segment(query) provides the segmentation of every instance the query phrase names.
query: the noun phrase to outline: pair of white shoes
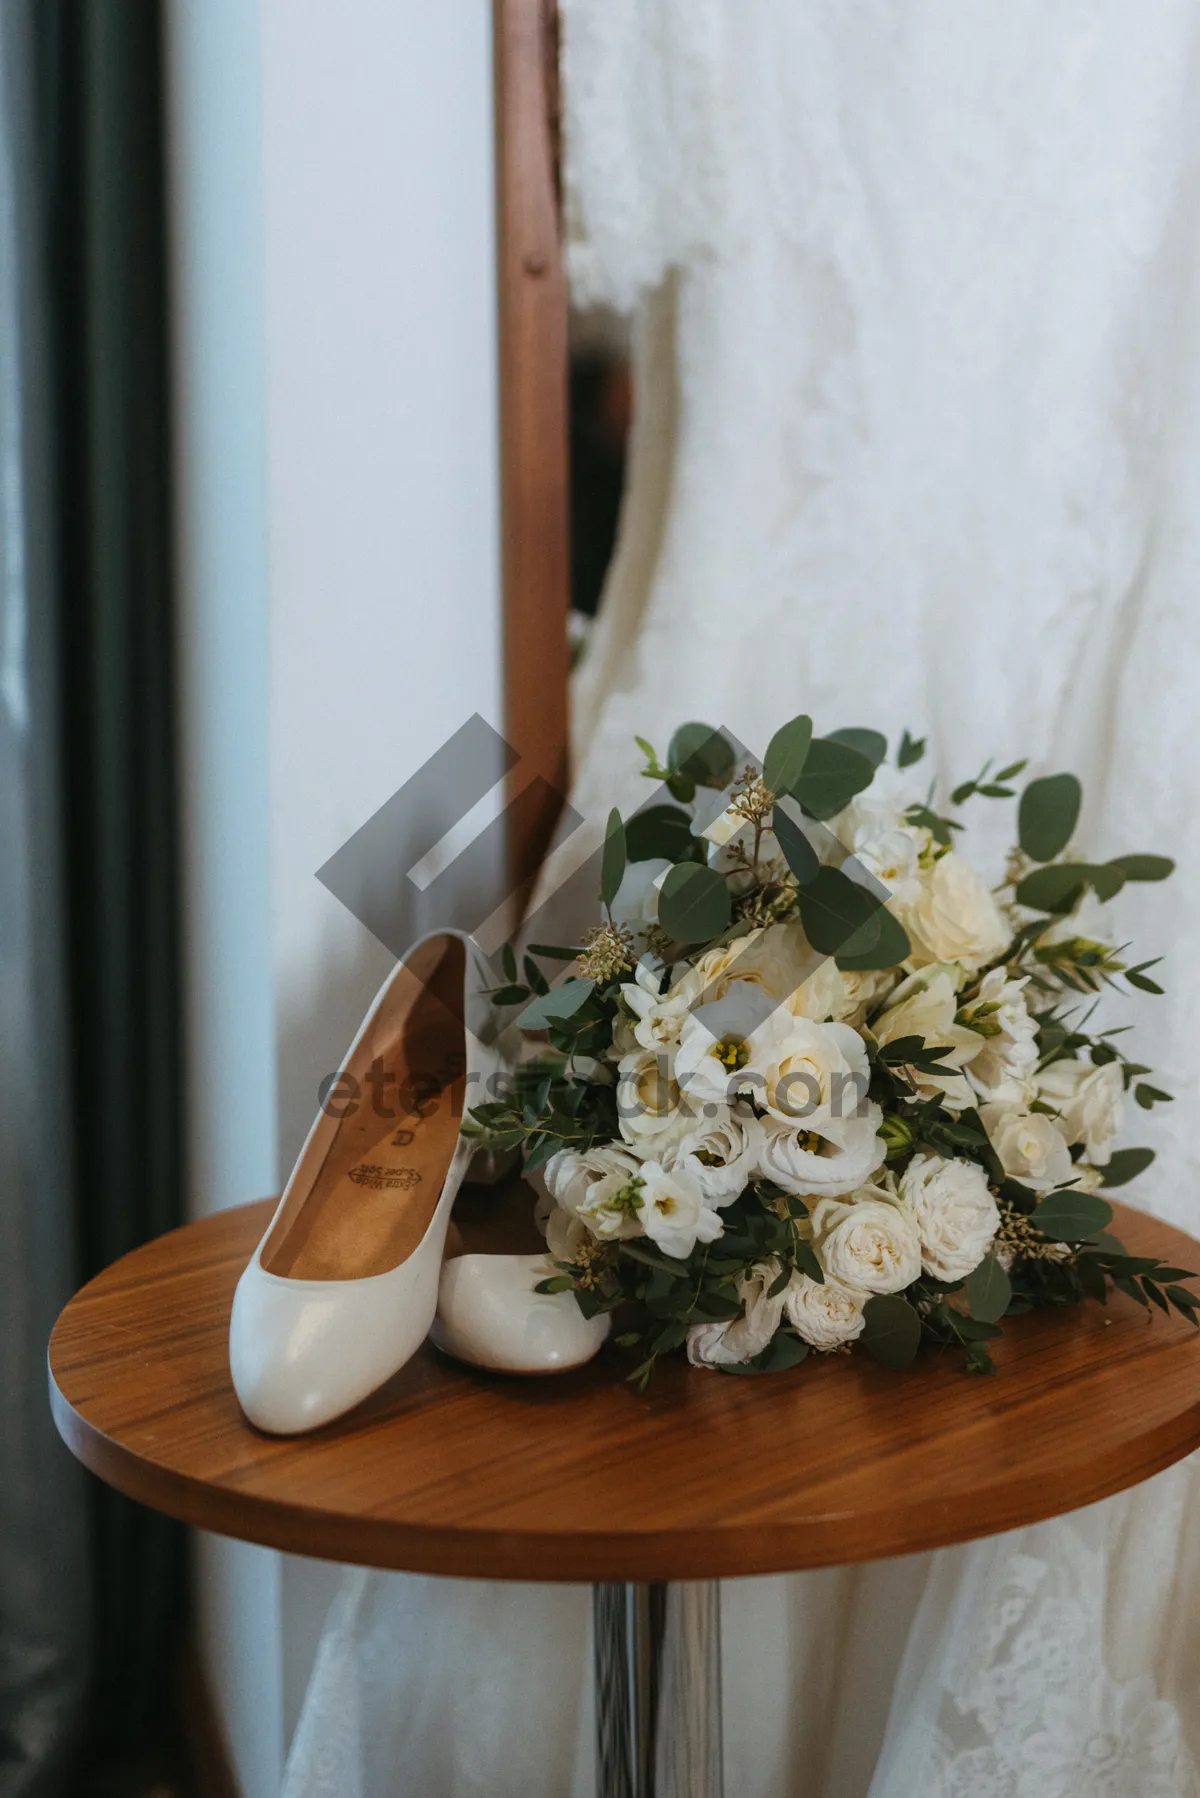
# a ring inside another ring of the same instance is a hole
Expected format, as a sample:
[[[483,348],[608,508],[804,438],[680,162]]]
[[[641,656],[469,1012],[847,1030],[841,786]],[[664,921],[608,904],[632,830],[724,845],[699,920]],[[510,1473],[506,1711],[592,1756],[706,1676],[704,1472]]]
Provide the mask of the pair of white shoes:
[[[525,1374],[561,1371],[589,1360],[607,1335],[608,1319],[584,1319],[571,1293],[540,1294],[534,1288],[553,1271],[545,1255],[459,1255],[444,1259],[452,1206],[476,1149],[459,1127],[466,1110],[495,1096],[494,1079],[504,1065],[494,1045],[497,1026],[486,996],[490,970],[468,937],[448,930],[421,939],[385,982],[327,1094],[267,1231],[238,1283],[230,1325],[230,1365],[236,1393],[249,1420],[268,1433],[289,1434],[314,1429],[356,1406],[410,1359],[427,1335],[448,1354],[486,1368]]]

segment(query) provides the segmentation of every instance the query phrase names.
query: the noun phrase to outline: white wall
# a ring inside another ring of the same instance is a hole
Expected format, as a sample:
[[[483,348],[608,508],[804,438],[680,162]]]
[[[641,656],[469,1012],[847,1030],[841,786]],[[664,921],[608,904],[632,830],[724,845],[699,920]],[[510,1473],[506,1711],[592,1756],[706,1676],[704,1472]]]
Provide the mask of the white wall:
[[[187,795],[194,1190],[200,1210],[252,1197],[283,1176],[314,1110],[317,1081],[337,1063],[390,958],[315,879],[315,871],[473,710],[499,723],[499,624],[490,18],[489,0],[343,0],[171,0],[181,400]],[[205,1639],[247,1798],[273,1798],[334,1576],[329,1568],[209,1542],[200,1563]]]

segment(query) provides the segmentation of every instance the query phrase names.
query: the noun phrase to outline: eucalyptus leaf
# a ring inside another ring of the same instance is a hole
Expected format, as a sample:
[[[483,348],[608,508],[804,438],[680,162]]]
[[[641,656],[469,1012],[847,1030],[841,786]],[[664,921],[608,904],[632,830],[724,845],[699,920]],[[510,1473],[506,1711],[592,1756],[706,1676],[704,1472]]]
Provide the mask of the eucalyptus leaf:
[[[1170,857],[1146,854],[1132,854],[1113,858],[1108,865],[1119,869],[1128,881],[1159,881],[1169,877],[1174,870],[1175,864]]]
[[[803,771],[813,737],[812,719],[806,715],[798,715],[775,732],[769,743],[763,765],[763,780],[773,794],[792,793]]]
[[[517,1018],[518,1025],[525,1030],[541,1029],[574,1016],[590,998],[595,989],[595,982],[589,979],[572,978],[538,996]]]
[[[1107,1165],[1102,1171],[1104,1186],[1109,1189],[1121,1186],[1131,1181],[1144,1171],[1155,1159],[1155,1150],[1145,1147],[1132,1147],[1113,1152]]]
[[[690,815],[679,807],[661,804],[646,807],[628,819],[625,826],[626,854],[630,862],[660,859],[677,862],[695,850],[696,840],[692,833]]]
[[[882,1365],[898,1371],[908,1368],[915,1358],[921,1341],[921,1319],[915,1310],[901,1294],[871,1297],[864,1307],[864,1331],[861,1339],[866,1352]]]
[[[926,738],[913,738],[905,728],[897,755],[897,766],[902,769],[910,766],[921,760],[925,752],[926,746]]]
[[[834,954],[848,944],[854,936],[882,907],[874,894],[850,880],[841,870],[824,866],[799,890],[798,901],[805,933],[813,949],[824,955]]]
[[[697,784],[720,788],[728,783],[734,771],[735,751],[727,738],[712,726],[699,722],[688,722],[679,727],[671,739],[668,751],[668,766],[672,774],[681,775]]]
[[[802,827],[790,817],[783,804],[777,802],[773,808],[772,828],[789,867],[802,886],[815,877],[820,865],[818,856]]]
[[[1081,1241],[1105,1229],[1112,1219],[1112,1207],[1104,1200],[1094,1195],[1070,1190],[1062,1190],[1048,1195],[1035,1207],[1030,1220],[1043,1235],[1053,1241]]]
[[[1018,812],[1018,832],[1020,847],[1033,860],[1040,863],[1049,863],[1068,846],[1077,823],[1082,801],[1082,789],[1078,778],[1068,772],[1033,780],[1023,791]]]
[[[726,883],[717,870],[695,863],[680,863],[669,870],[660,889],[659,924],[669,937],[680,943],[705,942],[720,935],[728,926],[731,916],[731,899]]]
[[[1007,1310],[1012,1294],[1011,1282],[1006,1271],[994,1256],[988,1255],[969,1275],[966,1282],[966,1295],[972,1318],[980,1322],[991,1324],[998,1323]]]
[[[601,885],[601,897],[605,907],[611,907],[619,889],[625,872],[627,858],[625,829],[619,809],[614,807],[610,812],[606,828],[602,860]]]
[[[865,756],[877,767],[883,762],[887,754],[887,738],[881,733],[873,729],[858,727],[848,727],[831,732],[826,740],[844,745]]]
[[[1016,887],[1015,896],[1018,903],[1029,908],[1057,914],[1070,911],[1087,882],[1088,868],[1086,864],[1067,863],[1041,867],[1026,875]]]
[[[800,777],[791,790],[806,811],[818,819],[827,819],[842,810],[856,794],[870,785],[875,773],[873,762],[856,750],[826,738],[815,738],[812,742]]]
[[[887,969],[897,966],[911,954],[911,942],[903,926],[884,904],[880,904],[871,918],[847,940],[836,954],[837,967],[847,971],[865,971]],[[872,939],[867,942],[867,934],[873,931]]]

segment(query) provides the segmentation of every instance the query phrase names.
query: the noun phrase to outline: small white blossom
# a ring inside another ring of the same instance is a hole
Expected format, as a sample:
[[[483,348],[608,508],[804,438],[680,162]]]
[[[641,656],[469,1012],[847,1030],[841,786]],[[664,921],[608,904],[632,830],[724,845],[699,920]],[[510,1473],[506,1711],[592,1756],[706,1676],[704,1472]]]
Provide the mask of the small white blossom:
[[[665,1168],[657,1161],[646,1161],[640,1168],[641,1185],[639,1218],[643,1230],[666,1254],[678,1259],[686,1259],[698,1242],[706,1243],[716,1240],[723,1233],[723,1224],[717,1212],[709,1206],[696,1182],[684,1171]]]

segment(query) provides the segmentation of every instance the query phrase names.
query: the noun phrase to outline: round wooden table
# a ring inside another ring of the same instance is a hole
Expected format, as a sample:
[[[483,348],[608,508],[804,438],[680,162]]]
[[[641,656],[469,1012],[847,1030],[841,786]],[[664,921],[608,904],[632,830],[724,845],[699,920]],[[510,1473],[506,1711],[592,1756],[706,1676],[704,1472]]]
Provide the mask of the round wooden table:
[[[267,1438],[244,1422],[227,1375],[227,1327],[234,1286],[271,1212],[270,1200],[202,1219],[136,1250],[99,1275],[66,1306],[50,1341],[51,1404],[63,1440],[94,1473],[132,1497],[195,1526],[312,1557],[443,1575],[594,1583],[602,1798],[721,1790],[716,1586],[720,1578],[849,1563],[926,1550],[1041,1520],[1129,1488],[1200,1446],[1200,1341],[1182,1318],[1147,1313],[1127,1297],[1011,1321],[997,1350],[996,1378],[967,1377],[957,1356],[925,1355],[914,1371],[894,1375],[861,1355],[814,1357],[789,1374],[737,1379],[667,1362],[644,1395],[629,1387],[613,1352],[572,1374],[539,1380],[490,1375],[449,1362],[428,1345],[380,1391],[346,1418],[305,1438]],[[1200,1244],[1141,1213],[1119,1206],[1113,1227],[1130,1249],[1200,1270]],[[654,1737],[665,1706],[674,1724]]]

